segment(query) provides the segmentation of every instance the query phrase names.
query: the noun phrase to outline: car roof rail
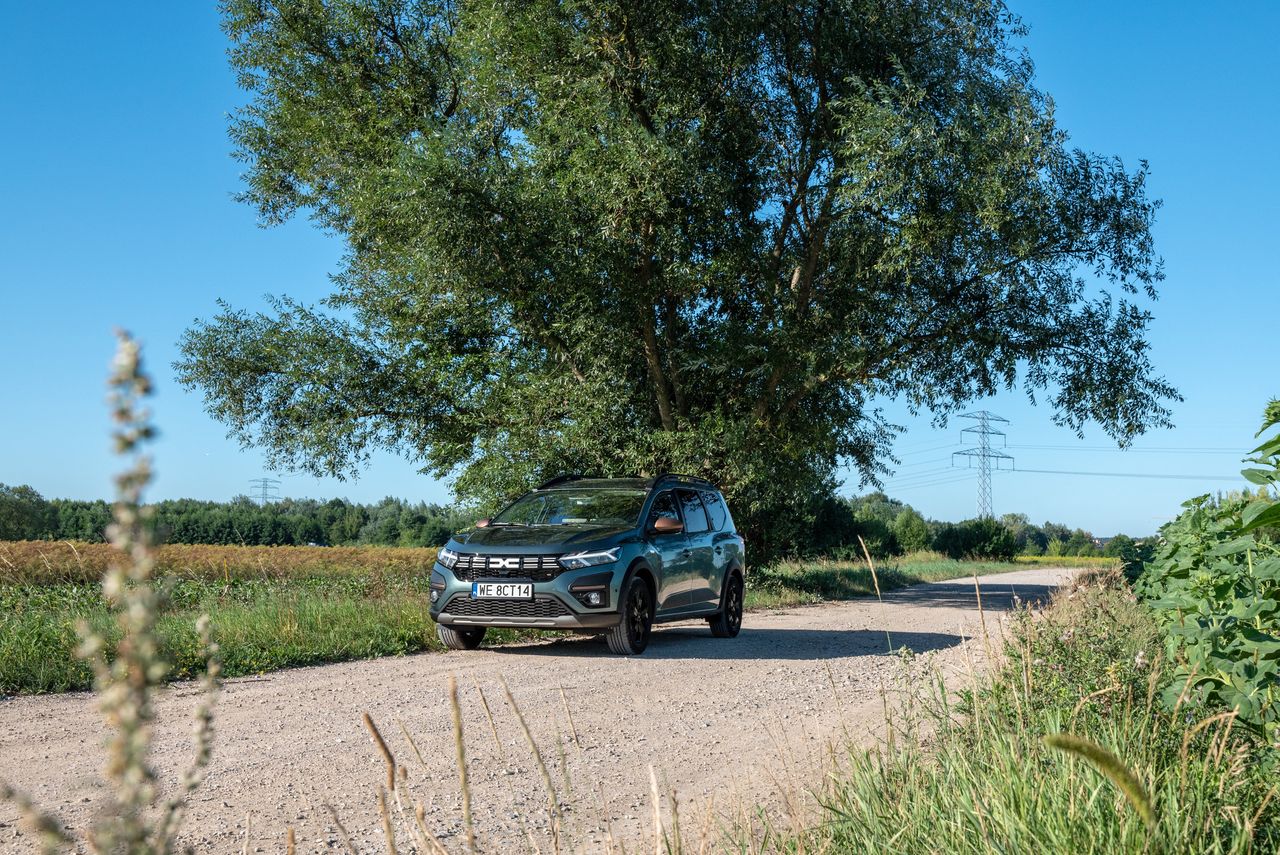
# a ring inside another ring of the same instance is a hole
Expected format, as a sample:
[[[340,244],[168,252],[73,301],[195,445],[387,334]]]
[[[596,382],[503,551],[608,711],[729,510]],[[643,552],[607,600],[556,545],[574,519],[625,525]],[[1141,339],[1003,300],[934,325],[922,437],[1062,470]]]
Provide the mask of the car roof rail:
[[[582,480],[585,476],[576,474],[563,474],[556,476],[545,482],[537,486],[534,490],[543,490],[561,484],[578,480]]]
[[[668,480],[678,480],[685,481],[708,487],[712,489],[719,490],[718,486],[709,480],[695,476],[684,475],[675,473],[662,473],[654,478],[652,482],[651,488],[657,487],[661,483]]]

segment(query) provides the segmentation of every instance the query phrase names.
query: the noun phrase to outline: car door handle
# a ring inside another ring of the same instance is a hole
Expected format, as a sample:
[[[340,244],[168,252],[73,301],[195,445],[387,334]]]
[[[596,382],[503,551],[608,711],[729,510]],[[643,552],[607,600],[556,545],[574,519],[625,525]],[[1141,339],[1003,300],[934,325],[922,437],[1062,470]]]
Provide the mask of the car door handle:
[[[715,547],[715,554],[719,555],[723,554],[723,547],[719,545]]]
[[[682,557],[689,557],[692,555],[692,551],[687,548],[681,551]]]

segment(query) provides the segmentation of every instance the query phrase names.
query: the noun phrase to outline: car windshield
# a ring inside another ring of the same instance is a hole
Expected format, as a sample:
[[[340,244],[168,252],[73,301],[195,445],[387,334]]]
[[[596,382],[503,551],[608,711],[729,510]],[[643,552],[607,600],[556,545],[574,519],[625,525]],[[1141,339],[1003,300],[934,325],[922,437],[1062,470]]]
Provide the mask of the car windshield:
[[[578,490],[557,490],[532,493],[523,497],[492,519],[491,525],[571,525],[576,524],[599,525],[637,525],[646,494],[644,490],[621,489],[582,489]]]

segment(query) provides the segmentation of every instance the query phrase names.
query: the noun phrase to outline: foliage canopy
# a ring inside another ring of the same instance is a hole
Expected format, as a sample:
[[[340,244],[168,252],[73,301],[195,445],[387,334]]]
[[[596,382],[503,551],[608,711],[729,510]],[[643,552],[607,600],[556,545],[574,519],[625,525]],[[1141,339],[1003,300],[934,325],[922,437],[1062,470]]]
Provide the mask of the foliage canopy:
[[[1049,400],[1058,422],[1078,430],[1092,419],[1122,442],[1168,419],[1163,402],[1177,394],[1149,366],[1145,331],[1160,269],[1149,232],[1156,204],[1145,196],[1145,170],[1071,148],[1016,41],[1022,27],[999,3],[982,0],[843,0],[822,4],[729,0],[671,3],[473,0],[226,0],[223,11],[232,64],[252,99],[234,116],[231,135],[247,167],[245,197],[270,224],[304,210],[350,247],[331,296],[318,308],[280,297],[265,314],[228,307],[186,331],[178,374],[239,439],[263,447],[276,465],[349,476],[379,447],[402,453],[468,496],[495,503],[549,472],[632,474],[670,470],[709,475],[723,484],[759,549],[781,549],[800,540],[841,464],[872,480],[885,470],[893,430],[874,402],[894,397],[939,414],[1017,383]]]

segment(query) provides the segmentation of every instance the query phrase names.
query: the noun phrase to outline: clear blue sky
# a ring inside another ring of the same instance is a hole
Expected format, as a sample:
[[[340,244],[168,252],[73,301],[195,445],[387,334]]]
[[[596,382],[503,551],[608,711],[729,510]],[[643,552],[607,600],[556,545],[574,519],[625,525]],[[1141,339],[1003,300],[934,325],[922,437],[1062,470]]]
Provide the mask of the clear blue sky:
[[[111,472],[103,384],[116,324],[140,335],[159,388],[153,407],[164,435],[156,451],[159,478],[151,497],[231,498],[264,472],[260,454],[239,449],[171,377],[178,336],[193,319],[210,315],[219,296],[241,307],[257,308],[268,292],[312,301],[327,293],[343,247],[304,220],[267,231],[257,227],[252,210],[234,201],[240,166],[229,157],[225,114],[243,100],[228,70],[214,2],[36,5],[3,0],[0,60],[0,157],[6,165],[0,220],[0,358],[5,366],[0,427],[0,483],[33,485],[47,497],[109,496]],[[1196,2],[1139,3],[1015,0],[1011,7],[1033,28],[1026,44],[1037,64],[1039,84],[1056,98],[1059,120],[1082,148],[1151,162],[1150,192],[1164,201],[1155,236],[1167,270],[1152,337],[1155,362],[1187,398],[1175,410],[1176,429],[1149,435],[1132,452],[1116,452],[1098,430],[1081,439],[1052,425],[1047,409],[1030,407],[1019,392],[979,404],[1006,417],[1010,446],[1018,468],[1232,477],[1249,446],[1265,401],[1280,389],[1267,370],[1275,362],[1276,228],[1280,191],[1274,154],[1280,131],[1280,74],[1271,40],[1280,29],[1280,4],[1253,1],[1224,8]],[[995,477],[995,508],[1086,527],[1098,534],[1152,532],[1190,495],[1233,486],[1232,482],[1002,473]],[[886,413],[910,426],[899,445],[904,465],[888,489],[935,518],[959,519],[975,512],[974,482],[943,470],[961,424],[941,430],[885,401]],[[375,500],[387,495],[446,502],[448,491],[401,460],[380,456],[358,482],[341,483],[282,473],[284,495]]]

